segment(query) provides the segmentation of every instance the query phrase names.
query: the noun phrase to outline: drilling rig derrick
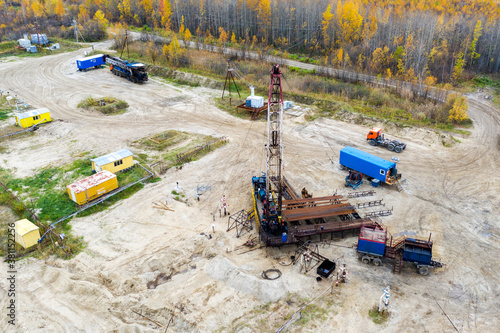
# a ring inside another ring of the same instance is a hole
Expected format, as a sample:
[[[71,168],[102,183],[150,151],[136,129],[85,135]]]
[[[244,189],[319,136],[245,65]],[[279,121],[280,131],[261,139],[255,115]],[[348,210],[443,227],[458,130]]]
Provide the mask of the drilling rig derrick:
[[[267,153],[266,163],[267,169],[266,186],[268,195],[268,199],[266,203],[266,219],[270,224],[271,228],[280,230],[284,226],[282,222],[282,203],[283,181],[282,177],[283,161],[283,142],[282,138],[283,110],[283,98],[281,80],[282,74],[278,65],[274,65],[271,72],[271,79],[268,100],[267,128],[268,132]]]

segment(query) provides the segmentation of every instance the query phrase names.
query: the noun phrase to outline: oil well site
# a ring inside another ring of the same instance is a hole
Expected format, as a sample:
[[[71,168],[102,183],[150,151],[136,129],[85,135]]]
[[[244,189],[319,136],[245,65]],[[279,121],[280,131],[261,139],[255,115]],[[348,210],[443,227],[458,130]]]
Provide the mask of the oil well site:
[[[235,98],[241,91],[176,84],[148,74],[145,64],[128,62],[109,49],[111,42],[102,42],[91,47],[105,52],[88,56],[89,48],[49,56],[0,60],[0,88],[4,105],[16,105],[16,110],[0,123],[0,188],[27,216],[21,220],[8,205],[0,205],[2,226],[16,223],[16,248],[23,253],[16,258],[16,327],[9,327],[9,316],[1,316],[0,326],[16,332],[326,332],[496,332],[500,326],[500,234],[499,230],[500,202],[500,110],[480,92],[466,94],[473,127],[450,148],[443,144],[446,133],[422,127],[395,126],[372,118],[361,123],[325,118],[307,119],[308,109],[288,96],[285,82],[288,66],[262,61],[269,89],[243,96],[245,103],[230,105],[248,117],[238,117],[218,107],[213,98]],[[0,304],[7,310],[9,284],[2,278]],[[246,84],[234,77],[228,61],[227,83]],[[3,273],[9,271],[8,262],[1,263]]]

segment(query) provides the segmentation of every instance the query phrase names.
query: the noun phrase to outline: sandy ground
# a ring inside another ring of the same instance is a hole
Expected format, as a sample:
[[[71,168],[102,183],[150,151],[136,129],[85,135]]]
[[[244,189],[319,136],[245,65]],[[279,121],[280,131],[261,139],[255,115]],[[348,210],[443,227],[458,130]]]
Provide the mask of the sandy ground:
[[[236,248],[248,237],[236,238],[234,231],[226,232],[227,218],[214,218],[221,195],[226,194],[231,213],[251,206],[250,179],[265,170],[265,123],[242,120],[217,109],[210,100],[221,91],[174,86],[154,80],[140,86],[112,75],[106,69],[77,73],[75,61],[83,51],[0,63],[0,88],[24,98],[35,107],[48,107],[54,118],[63,120],[43,127],[32,136],[15,138],[0,144],[8,150],[0,156],[0,167],[12,169],[19,178],[31,175],[44,166],[69,163],[84,151],[98,155],[125,148],[138,152],[131,142],[168,129],[218,136],[229,136],[230,143],[180,170],[170,169],[158,183],[149,184],[133,196],[100,213],[71,220],[74,233],[83,237],[89,246],[72,260],[24,260],[18,263],[17,327],[8,327],[6,315],[0,318],[0,327],[19,332],[163,332],[168,325],[168,332],[269,332],[282,325],[301,304],[291,304],[286,311],[254,311],[263,305],[296,295],[310,300],[327,288],[330,282],[316,282],[313,271],[306,275],[298,271],[301,267],[281,265],[296,248],[260,249],[246,253]],[[477,94],[469,96],[469,114],[475,125],[469,137],[454,136],[461,141],[450,148],[443,147],[441,134],[425,129],[388,129],[388,134],[407,143],[409,147],[401,154],[398,168],[403,175],[404,193],[388,187],[377,188],[374,199],[383,199],[387,209],[394,208],[394,215],[382,219],[391,232],[427,237],[432,233],[435,258],[446,264],[425,277],[418,275],[414,266],[407,264],[400,275],[393,275],[390,262],[378,267],[363,265],[352,248],[357,240],[353,237],[320,246],[320,254],[347,264],[351,281],[321,299],[329,299],[327,319],[314,318],[306,325],[293,324],[286,329],[291,332],[316,332],[321,328],[341,329],[346,332],[452,332],[456,330],[463,332],[495,332],[500,326],[500,274],[497,268],[500,255],[499,215],[500,112]],[[316,196],[347,192],[343,186],[344,173],[338,166],[338,151],[349,144],[389,160],[393,155],[386,149],[367,145],[365,138],[369,125],[362,126],[326,119],[307,124],[302,118],[286,115],[284,124],[285,174],[297,191],[305,187]],[[114,97],[126,100],[131,106],[128,112],[115,116],[98,115],[77,109],[78,102],[89,95]],[[392,289],[389,320],[384,325],[376,325],[367,315],[388,284]],[[171,192],[177,181],[182,186],[190,205],[173,200]],[[284,274],[277,281],[261,279],[261,271],[277,267]],[[2,277],[0,304],[5,310],[8,301],[6,280]],[[175,212],[152,209],[152,201],[164,200]],[[197,185],[207,188],[199,202],[193,200]],[[158,287],[148,290],[148,282],[157,280]],[[13,221],[13,215],[2,213],[3,220]],[[216,227],[214,238],[208,239],[213,223]],[[140,312],[157,323],[145,319],[134,312]],[[1,263],[2,274],[7,271],[6,263]],[[359,190],[371,190],[369,184]]]

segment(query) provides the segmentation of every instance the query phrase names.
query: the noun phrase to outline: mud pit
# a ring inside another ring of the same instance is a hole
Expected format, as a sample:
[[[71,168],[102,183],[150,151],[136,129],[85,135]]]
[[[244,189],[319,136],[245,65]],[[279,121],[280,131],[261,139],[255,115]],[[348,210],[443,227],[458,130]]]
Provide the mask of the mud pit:
[[[43,127],[32,136],[15,138],[1,144],[8,149],[0,158],[0,167],[12,169],[19,178],[33,174],[42,167],[57,163],[68,163],[83,151],[98,155],[125,148],[134,150],[133,141],[170,129],[229,138],[229,144],[178,170],[170,169],[158,183],[149,184],[136,194],[97,214],[72,220],[73,232],[83,237],[89,246],[73,260],[24,260],[18,263],[16,332],[163,332],[167,326],[169,332],[275,332],[303,303],[286,300],[294,294],[311,300],[330,285],[326,282],[316,282],[314,273],[300,274],[299,267],[279,265],[294,252],[295,247],[277,249],[235,250],[248,236],[237,239],[233,232],[226,233],[227,218],[213,218],[222,193],[228,198],[230,212],[251,206],[250,179],[265,170],[265,123],[237,119],[213,106],[211,98],[221,93],[215,90],[172,86],[153,79],[143,85],[133,84],[102,69],[78,73],[74,61],[83,51],[50,56],[0,63],[0,88],[21,96],[34,106],[50,108],[53,117],[63,121]],[[432,233],[435,257],[447,265],[420,277],[413,265],[406,265],[400,275],[394,275],[389,262],[380,267],[363,265],[352,250],[357,238],[347,238],[319,247],[322,255],[346,264],[350,273],[349,283],[324,296],[319,304],[326,310],[325,320],[314,317],[306,324],[294,323],[287,331],[317,332],[321,328],[330,327],[349,332],[450,332],[455,330],[443,310],[460,332],[494,332],[500,325],[500,275],[497,268],[500,256],[499,207],[500,113],[487,101],[471,94],[469,114],[475,126],[470,137],[458,137],[461,142],[450,148],[443,147],[440,135],[425,129],[406,129],[387,133],[407,143],[409,148],[397,156],[404,180],[404,193],[385,187],[377,188],[375,198],[384,200],[387,208],[394,207],[394,215],[382,219],[392,233],[404,231],[424,237]],[[324,119],[308,124],[300,117],[284,116],[285,174],[295,189],[306,188],[316,196],[330,195],[337,190],[346,193],[343,183],[345,173],[338,169],[338,151],[347,144],[389,159],[392,155],[387,149],[369,146],[365,141],[367,127]],[[114,116],[90,114],[77,108],[77,102],[90,95],[116,97],[130,103],[129,112]],[[385,324],[377,325],[367,316],[387,285],[391,285],[390,317]],[[178,181],[191,205],[173,200],[171,192]],[[262,270],[279,268],[284,275],[276,281],[262,280]],[[8,301],[6,279],[1,279],[1,306],[5,309]],[[174,212],[152,209],[152,201],[166,202]],[[198,202],[194,200],[197,185],[207,188]],[[268,305],[281,299],[288,307]],[[1,317],[1,327],[8,327],[6,315]],[[13,216],[5,213],[1,220],[12,220]],[[7,265],[2,261],[1,272],[7,272]],[[209,240],[212,223],[217,227]],[[367,184],[358,190],[371,190]]]

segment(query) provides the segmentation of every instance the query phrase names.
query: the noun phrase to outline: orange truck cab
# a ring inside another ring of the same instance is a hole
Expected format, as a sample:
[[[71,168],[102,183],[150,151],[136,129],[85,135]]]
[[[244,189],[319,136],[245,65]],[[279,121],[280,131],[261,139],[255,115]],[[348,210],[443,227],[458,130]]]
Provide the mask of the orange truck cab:
[[[380,128],[372,128],[369,132],[367,136],[367,140],[372,139],[377,140],[382,134],[382,129]]]

